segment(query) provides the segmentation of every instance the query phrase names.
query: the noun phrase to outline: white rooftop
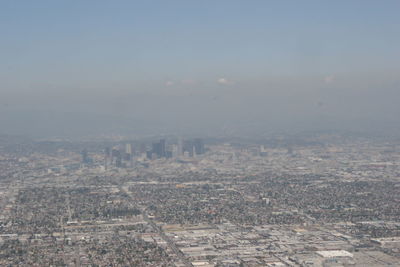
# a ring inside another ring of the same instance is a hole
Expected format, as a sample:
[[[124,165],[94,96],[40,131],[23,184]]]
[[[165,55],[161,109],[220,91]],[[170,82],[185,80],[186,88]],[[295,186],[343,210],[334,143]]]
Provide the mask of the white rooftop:
[[[316,253],[325,258],[340,257],[353,257],[353,254],[347,251],[343,250],[327,250],[325,251],[317,251]]]

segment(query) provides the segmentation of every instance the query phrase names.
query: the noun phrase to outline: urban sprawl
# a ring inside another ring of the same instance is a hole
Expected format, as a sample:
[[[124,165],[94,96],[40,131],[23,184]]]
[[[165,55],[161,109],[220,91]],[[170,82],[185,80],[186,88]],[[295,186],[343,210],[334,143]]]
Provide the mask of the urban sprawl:
[[[200,267],[223,266],[400,266],[400,140],[320,134],[298,137],[277,136],[258,140],[219,138],[181,138],[173,137],[133,139],[119,138],[90,141],[35,141],[18,137],[0,136],[0,266],[191,266]]]

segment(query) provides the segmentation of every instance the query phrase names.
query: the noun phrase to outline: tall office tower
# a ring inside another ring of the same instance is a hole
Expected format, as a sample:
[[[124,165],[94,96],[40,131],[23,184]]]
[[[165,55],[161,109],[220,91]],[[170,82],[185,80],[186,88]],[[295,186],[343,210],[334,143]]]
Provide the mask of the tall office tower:
[[[204,144],[203,140],[200,138],[196,138],[194,141],[194,146],[196,155],[200,155],[205,153]]]
[[[196,157],[196,152],[195,147],[192,142],[192,145],[190,155],[192,157]]]
[[[117,159],[120,158],[121,158],[121,154],[119,149],[117,147],[113,147],[111,154],[112,158],[111,156],[111,161],[112,163],[117,165]]]
[[[157,157],[158,158],[166,157],[166,144],[165,139],[161,139],[160,141],[152,144],[152,153],[154,153]]]
[[[159,156],[162,157],[166,157],[166,140],[164,139],[160,139],[160,143],[159,141],[160,147],[160,152]]]
[[[107,170],[109,162],[111,158],[111,149],[108,147],[105,148],[104,159],[104,164],[105,170]]]
[[[119,154],[116,158],[115,165],[116,163],[116,167],[122,167],[122,157],[120,153]]]
[[[88,153],[87,149],[83,149],[85,150],[82,150],[81,154],[82,158],[82,163],[84,164],[88,164],[90,161],[88,154]]]
[[[128,154],[132,154],[132,146],[129,142],[127,145],[126,143],[125,149],[125,153]]]
[[[194,146],[193,141],[189,140],[187,141],[185,141],[184,144],[183,148],[184,152],[188,152],[189,156],[192,157],[194,156]]]
[[[132,147],[130,143],[128,143],[127,145],[126,143],[125,150],[125,159],[126,161],[130,161],[132,157]]]
[[[158,157],[162,157],[160,156],[161,154],[161,147],[160,143],[156,142],[157,143],[153,143],[152,146],[152,152],[151,150],[152,154],[158,155],[156,156]],[[151,158],[153,158],[152,156]]]
[[[172,146],[171,154],[173,158],[176,158],[180,156],[178,152],[179,148],[178,150],[178,145],[174,144]]]

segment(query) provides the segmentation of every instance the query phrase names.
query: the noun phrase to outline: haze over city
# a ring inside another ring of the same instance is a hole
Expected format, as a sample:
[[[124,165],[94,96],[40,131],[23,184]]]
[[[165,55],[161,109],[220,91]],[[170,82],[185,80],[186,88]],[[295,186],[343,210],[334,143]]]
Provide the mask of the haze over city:
[[[278,132],[325,131],[397,132],[399,128],[399,100],[400,19],[397,13],[399,1],[330,1],[252,1],[248,3],[241,1],[120,1],[116,4],[108,1],[62,2],[46,1],[3,1],[0,10],[0,122],[4,133],[39,136],[97,135],[122,132],[126,134],[174,133],[229,134],[234,135]]]
[[[16,1],[0,0],[0,266],[61,267],[364,267],[400,266],[400,1],[339,0],[331,1],[314,0],[290,1],[243,0],[85,1],[57,0]]]

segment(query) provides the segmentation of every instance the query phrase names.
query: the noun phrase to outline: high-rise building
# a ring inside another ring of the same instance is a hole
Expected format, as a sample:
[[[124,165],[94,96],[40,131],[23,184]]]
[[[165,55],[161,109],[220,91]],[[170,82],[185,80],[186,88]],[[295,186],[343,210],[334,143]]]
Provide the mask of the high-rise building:
[[[82,158],[82,163],[85,164],[89,164],[90,162],[90,158],[89,158],[87,149],[83,149],[85,150],[82,150],[81,154]]]
[[[132,154],[132,145],[129,143],[125,145],[125,153],[128,154]]]
[[[180,156],[178,152],[179,148],[179,146],[175,144],[173,144],[172,147],[171,153],[173,158],[176,158]]]
[[[117,166],[118,167],[120,167],[121,164],[120,164],[122,160],[121,152],[120,151],[117,147],[113,147],[111,154],[112,155],[111,162]]]
[[[196,138],[194,141],[194,146],[196,155],[200,155],[205,153],[204,144],[203,140],[200,138]]]
[[[127,145],[126,143],[125,150],[125,157],[124,157],[126,161],[130,161],[132,157],[132,147],[130,143],[128,143]]]
[[[200,155],[205,153],[205,149],[203,139],[199,138],[197,138],[193,140],[188,140],[184,142],[183,147],[183,152],[188,152],[189,156],[192,157],[196,155]]]
[[[154,154],[158,156],[156,157],[160,157],[161,153],[161,146],[159,142],[156,142],[152,144],[152,154]]]
[[[105,170],[107,170],[109,163],[110,160],[111,162],[111,151],[110,147],[106,147],[105,149],[104,156],[104,166]]]
[[[120,153],[116,158],[115,163],[117,168],[118,166],[118,168],[121,167],[122,167],[122,158]]]
[[[194,146],[192,141],[190,140],[185,140],[184,145],[183,143],[183,147],[184,155],[186,151],[187,153],[190,157],[192,157],[194,156]]]
[[[166,143],[165,139],[161,139],[160,141],[152,144],[152,153],[154,153],[157,157],[158,158],[166,157]]]
[[[166,157],[166,141],[165,139],[161,139],[159,143],[160,145],[160,152],[159,156],[162,157]]]

